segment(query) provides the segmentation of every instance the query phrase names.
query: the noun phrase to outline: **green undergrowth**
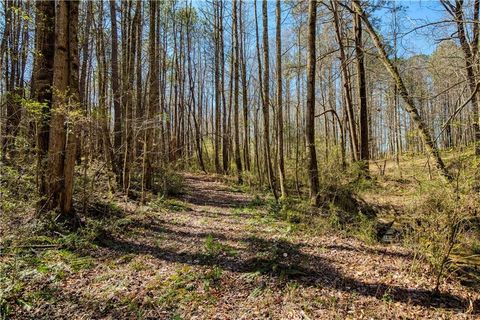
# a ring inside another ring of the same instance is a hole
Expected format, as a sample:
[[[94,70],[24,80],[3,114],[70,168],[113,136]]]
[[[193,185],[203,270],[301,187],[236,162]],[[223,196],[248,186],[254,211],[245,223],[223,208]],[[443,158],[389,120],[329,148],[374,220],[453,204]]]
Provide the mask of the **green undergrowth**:
[[[50,247],[25,246],[16,248],[4,249],[2,253],[2,257],[0,261],[0,319],[7,319],[18,308],[29,310],[34,306],[54,300],[60,284],[67,276],[77,273],[79,273],[94,266],[94,258],[87,254],[64,247]]]
[[[221,279],[223,272],[223,268],[216,266],[199,271],[189,266],[182,266],[172,274],[166,277],[162,275],[152,281],[145,288],[155,294],[150,295],[143,303],[147,305],[158,305],[168,308],[174,313],[181,311],[181,308],[186,305],[190,308],[194,308],[203,305],[203,306],[215,303],[215,291],[221,284]]]
[[[150,207],[155,210],[162,211],[172,211],[176,212],[187,211],[191,210],[191,207],[185,202],[178,199],[173,198],[169,198],[162,196],[158,196],[157,198],[148,203],[149,207]]]
[[[216,239],[210,234],[206,237],[206,238],[203,245],[203,249],[207,256],[213,258],[214,258],[220,255],[225,255],[234,257],[238,254],[238,250],[237,250],[233,247],[227,244],[225,244]]]
[[[376,217],[376,210],[358,196],[363,192],[375,192],[379,187],[376,178],[365,173],[361,164],[355,164],[348,166],[345,170],[337,164],[332,162],[320,168],[320,191],[321,205],[317,208],[312,207],[305,197],[300,197],[290,188],[288,197],[276,200],[267,192],[257,192],[253,198],[243,207],[235,209],[234,212],[237,216],[248,215],[248,224],[255,226],[261,226],[268,227],[279,221],[284,222],[286,233],[299,232],[307,232],[313,234],[339,233],[358,238],[369,244],[376,243],[379,239],[377,232],[379,222]]]

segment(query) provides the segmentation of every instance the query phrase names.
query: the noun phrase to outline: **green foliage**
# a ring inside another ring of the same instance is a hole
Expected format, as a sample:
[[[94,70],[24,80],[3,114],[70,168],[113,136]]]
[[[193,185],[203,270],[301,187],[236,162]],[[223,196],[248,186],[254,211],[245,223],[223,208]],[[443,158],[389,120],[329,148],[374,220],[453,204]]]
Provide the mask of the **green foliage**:
[[[265,205],[265,199],[261,198],[258,194],[252,199],[251,199],[247,205],[248,208],[254,208],[259,207]]]
[[[41,200],[36,195],[37,193],[35,187],[35,177],[28,168],[21,169],[11,166],[0,164],[0,211],[3,213],[2,216],[17,216],[15,217],[23,216],[27,213],[31,212],[37,200]]]
[[[222,268],[218,266],[214,266],[211,270],[207,271],[204,276],[204,283],[206,287],[210,287],[217,284],[220,280],[222,276],[223,272],[223,270]]]
[[[157,299],[156,303],[166,307],[177,309],[184,304],[202,304],[214,302],[214,298],[210,292],[212,287],[218,285],[223,272],[221,268],[216,266],[204,272],[200,272],[193,270],[190,266],[185,266],[178,269],[171,275],[165,278],[161,277],[147,287],[148,290],[154,290]]]
[[[368,244],[373,244],[378,241],[377,234],[377,220],[372,218],[365,215],[360,212],[355,223],[350,226],[350,230],[349,232],[361,240]]]
[[[57,249],[55,248],[43,251],[33,251],[28,248],[14,249],[7,258],[2,260],[0,264],[0,319],[8,319],[14,309],[19,308],[30,309],[31,305],[38,302],[51,300],[56,290],[56,285],[69,274],[77,272],[89,268],[93,266],[93,259],[89,256],[80,255],[72,251],[65,249]]]
[[[454,271],[454,267],[452,259],[453,254],[463,246],[461,240],[469,230],[469,221],[475,216],[480,204],[480,199],[475,194],[462,194],[453,189],[451,185],[447,185],[436,183],[426,183],[421,186],[417,201],[409,208],[411,216],[416,218],[410,226],[408,235],[405,239],[405,244],[409,246],[429,263],[436,278],[435,289],[438,289],[446,275]]]
[[[283,205],[279,202],[274,199],[270,199],[267,201],[268,209],[268,213],[273,216],[278,218],[279,217],[283,207]]]
[[[208,235],[204,243],[204,249],[209,256],[215,256],[219,255],[222,251],[223,247],[223,245],[211,235]]]
[[[222,243],[216,239],[210,234],[205,238],[204,245],[203,247],[206,254],[208,256],[213,258],[222,254],[225,254],[230,256],[234,256],[238,253],[237,252],[234,248],[228,245]]]
[[[23,108],[31,115],[35,118],[35,119],[40,120],[44,113],[45,109],[49,108],[47,103],[43,103],[36,100],[23,98],[20,96],[16,95],[15,99],[17,103],[20,103]]]
[[[183,176],[178,173],[174,168],[168,166],[167,168],[163,168],[160,172],[158,176],[158,185],[160,189],[160,193],[164,195],[173,196],[183,194],[185,190],[185,184]]]

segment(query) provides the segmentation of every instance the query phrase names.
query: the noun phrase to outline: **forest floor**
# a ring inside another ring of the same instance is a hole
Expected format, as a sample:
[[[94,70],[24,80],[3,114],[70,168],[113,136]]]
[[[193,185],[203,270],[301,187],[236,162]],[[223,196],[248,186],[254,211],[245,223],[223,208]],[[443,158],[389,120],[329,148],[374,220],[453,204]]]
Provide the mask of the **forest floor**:
[[[327,233],[318,234],[275,218],[253,197],[221,182],[213,175],[185,174],[186,193],[174,199],[164,200],[162,206],[143,206],[132,201],[122,204],[126,206],[111,232],[103,235],[96,245],[84,250],[74,251],[57,248],[30,248],[28,253],[35,268],[30,270],[14,264],[11,255],[0,256],[0,263],[8,263],[22,281],[17,293],[23,297],[9,307],[8,314],[14,319],[372,319],[478,319],[480,315],[480,294],[463,286],[453,279],[447,279],[440,294],[432,294],[434,278],[429,275],[428,267],[405,248],[391,244],[367,245],[358,239]]]

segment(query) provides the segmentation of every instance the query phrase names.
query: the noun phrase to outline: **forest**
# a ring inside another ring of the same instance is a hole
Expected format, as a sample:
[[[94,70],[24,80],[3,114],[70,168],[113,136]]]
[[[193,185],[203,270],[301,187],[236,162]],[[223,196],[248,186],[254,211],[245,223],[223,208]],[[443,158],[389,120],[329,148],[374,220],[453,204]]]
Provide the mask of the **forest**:
[[[380,0],[0,0],[0,319],[480,319],[480,0]]]

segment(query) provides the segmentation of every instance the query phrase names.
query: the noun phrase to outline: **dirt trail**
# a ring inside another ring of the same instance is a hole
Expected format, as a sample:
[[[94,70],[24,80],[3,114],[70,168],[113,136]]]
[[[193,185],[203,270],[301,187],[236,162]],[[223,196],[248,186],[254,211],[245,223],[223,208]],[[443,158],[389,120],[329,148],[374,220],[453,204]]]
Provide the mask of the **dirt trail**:
[[[463,319],[480,317],[478,295],[455,283],[446,284],[442,295],[433,296],[430,290],[433,282],[420,262],[415,262],[407,250],[393,246],[367,246],[356,240],[332,236],[314,236],[292,231],[288,223],[276,220],[268,216],[265,209],[252,206],[251,196],[238,192],[206,175],[186,175],[187,193],[171,204],[168,210],[144,207],[128,215],[121,233],[104,240],[94,255],[96,264],[91,268],[67,277],[55,293],[51,303],[39,308],[33,318],[55,318],[114,319],[333,319],[457,318]]]

